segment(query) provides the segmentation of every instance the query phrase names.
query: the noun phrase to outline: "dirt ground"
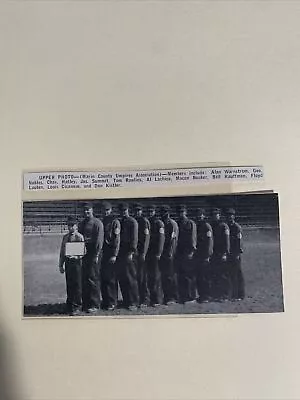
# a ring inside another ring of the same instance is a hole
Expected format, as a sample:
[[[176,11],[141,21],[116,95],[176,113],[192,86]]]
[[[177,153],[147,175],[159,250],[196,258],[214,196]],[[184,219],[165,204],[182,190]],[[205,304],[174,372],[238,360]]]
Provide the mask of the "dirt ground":
[[[186,305],[176,304],[168,306],[162,305],[156,308],[150,307],[132,312],[121,308],[116,309],[112,312],[99,310],[98,315],[104,316],[113,315],[131,316],[136,315],[197,314],[215,314],[224,313],[228,314],[251,313],[282,312],[284,308],[283,304],[282,281],[279,238],[279,229],[244,229],[244,252],[242,260],[242,266],[245,280],[246,292],[246,298],[239,302],[213,302],[202,304],[192,304]],[[58,258],[62,235],[42,235],[24,235],[23,242],[24,297],[24,316],[62,316],[64,312],[64,304],[66,299],[65,282],[65,277],[58,272]]]

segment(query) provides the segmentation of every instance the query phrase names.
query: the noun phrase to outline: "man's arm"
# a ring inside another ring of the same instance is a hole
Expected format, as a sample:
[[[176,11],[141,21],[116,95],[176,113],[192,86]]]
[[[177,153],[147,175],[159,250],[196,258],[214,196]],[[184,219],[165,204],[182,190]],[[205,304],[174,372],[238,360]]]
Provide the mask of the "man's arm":
[[[103,224],[101,220],[97,219],[96,226],[95,234],[96,234],[95,246],[95,250],[96,252],[95,257],[98,259],[100,255],[103,246],[104,236],[104,229]]]
[[[66,249],[67,235],[65,235],[62,240],[60,251],[59,258],[59,269],[62,274],[64,272],[64,268],[63,268],[65,261],[65,253]]]
[[[234,251],[235,255],[238,256],[242,253],[243,253],[242,244],[242,229],[240,225],[236,223],[237,230],[236,231],[236,249],[231,249],[231,251]]]
[[[118,255],[120,247],[120,239],[121,225],[119,220],[117,219],[115,219],[113,223],[112,229],[113,239],[113,256],[116,257]]]
[[[206,234],[206,255],[205,253],[206,258],[210,258],[212,256],[213,252],[213,234],[211,225],[207,223],[206,226],[207,227]]]
[[[190,245],[190,254],[193,255],[197,247],[197,227],[194,221],[190,220],[191,226],[191,233],[190,240],[191,238]]]
[[[84,223],[82,220],[78,225],[78,232],[83,235],[84,235]]]
[[[223,227],[224,231],[224,238],[223,257],[226,258],[226,257],[230,252],[230,231],[229,227],[225,222]]]
[[[148,219],[146,217],[145,219],[145,223],[143,235],[144,240],[143,244],[142,253],[143,256],[147,256],[146,255],[148,251],[150,240],[150,223]]]
[[[136,253],[138,242],[138,223],[133,217],[131,220],[130,234],[129,253],[129,257],[132,257]]]
[[[165,233],[164,224],[160,219],[158,222],[158,240],[157,253],[157,257],[160,258],[163,251],[165,240]]]
[[[172,221],[172,231],[170,245],[169,253],[168,253],[170,257],[173,257],[176,251],[179,230],[178,225],[176,222],[177,221]]]

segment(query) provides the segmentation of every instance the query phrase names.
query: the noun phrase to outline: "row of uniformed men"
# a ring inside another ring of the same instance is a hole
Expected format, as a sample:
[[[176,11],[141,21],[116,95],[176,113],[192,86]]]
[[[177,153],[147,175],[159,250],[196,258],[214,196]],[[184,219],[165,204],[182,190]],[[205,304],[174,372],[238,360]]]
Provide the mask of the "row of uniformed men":
[[[197,209],[197,222],[187,217],[187,209],[184,204],[177,207],[178,223],[170,217],[170,207],[166,205],[160,207],[160,216],[154,204],[149,207],[149,219],[143,215],[143,207],[139,204],[134,205],[134,217],[129,215],[129,206],[126,202],[119,205],[120,219],[112,214],[112,204],[105,202],[103,206],[105,214],[103,221],[94,217],[92,204],[87,202],[84,206],[85,217],[78,227],[78,238],[85,241],[86,253],[82,260],[82,266],[67,268],[66,262],[67,296],[67,304],[73,311],[82,305],[85,311],[95,312],[100,307],[100,287],[101,285],[102,308],[113,310],[117,303],[118,283],[120,287],[124,306],[130,309],[148,305],[157,306],[162,302],[166,304],[194,302],[198,294],[198,301],[207,301],[211,299],[242,299],[244,295],[244,282],[241,267],[241,245],[242,233],[240,225],[235,222],[235,211],[231,208],[227,213],[227,223],[221,221],[221,213],[219,209],[213,209],[211,223],[206,222],[205,211],[201,208]],[[71,275],[82,274],[81,279]],[[76,264],[76,260],[70,261]]]

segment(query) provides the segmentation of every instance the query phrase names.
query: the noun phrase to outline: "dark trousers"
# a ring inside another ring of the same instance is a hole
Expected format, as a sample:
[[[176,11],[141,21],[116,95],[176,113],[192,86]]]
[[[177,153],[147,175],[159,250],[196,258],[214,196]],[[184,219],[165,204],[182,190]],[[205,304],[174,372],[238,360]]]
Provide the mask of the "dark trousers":
[[[164,301],[166,303],[169,301],[174,301],[178,298],[176,281],[174,263],[174,259],[169,257],[168,256],[163,254],[160,260],[159,267],[160,265],[161,279]]]
[[[124,306],[128,307],[133,305],[137,306],[139,303],[138,287],[137,276],[136,265],[134,260],[128,260],[128,252],[119,254],[117,267],[118,273],[118,279],[121,291]]]
[[[82,293],[83,309],[94,308],[99,308],[100,302],[100,289],[99,276],[99,272],[100,258],[97,264],[94,260],[95,256],[96,255],[88,253],[83,257],[82,264]]]
[[[231,297],[231,284],[229,275],[228,270],[228,260],[223,261],[221,256],[215,254],[211,261],[211,289],[212,297],[217,300],[227,299]]]
[[[210,262],[205,260],[205,258],[200,255],[195,257],[195,267],[197,284],[197,288],[199,299],[202,301],[209,299],[211,292],[211,279]]]
[[[65,262],[65,271],[66,283],[67,299],[66,303],[67,305],[68,311],[73,311],[80,308],[82,304],[82,294],[81,275],[82,263],[80,259],[67,259]]]
[[[238,259],[236,256],[229,256],[228,261],[228,271],[231,283],[231,297],[234,299],[244,299],[245,295],[245,286],[244,279],[241,266],[241,258],[239,255]]]
[[[138,255],[137,255],[135,260],[136,264],[137,274],[138,285],[139,293],[139,300],[140,304],[148,304],[149,300],[149,294],[147,278],[147,273],[146,262]]]
[[[117,288],[116,281],[117,283],[116,276],[117,273],[116,268],[116,263],[110,263],[110,259],[113,255],[110,250],[106,251],[104,248],[103,255],[101,264],[100,275],[101,288],[102,300],[102,305],[104,308],[116,305],[117,301]]]
[[[180,302],[184,303],[185,302],[194,300],[196,297],[196,285],[195,272],[194,263],[193,259],[189,259],[187,254],[180,254],[177,258],[176,262],[177,266],[178,280],[178,286],[179,298]]]
[[[161,281],[159,265],[159,261],[155,255],[150,253],[150,255],[148,252],[147,259],[147,266],[148,286],[150,294],[150,303],[153,304],[158,304],[162,301],[160,299],[161,297],[160,293],[161,291]]]

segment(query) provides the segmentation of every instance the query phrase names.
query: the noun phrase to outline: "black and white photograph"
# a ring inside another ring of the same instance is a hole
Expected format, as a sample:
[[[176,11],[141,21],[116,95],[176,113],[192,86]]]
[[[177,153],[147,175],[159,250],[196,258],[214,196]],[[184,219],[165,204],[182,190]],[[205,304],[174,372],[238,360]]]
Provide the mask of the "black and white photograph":
[[[129,316],[270,313],[284,311],[281,262],[278,194],[271,192],[251,194],[235,194],[134,198],[78,200],[23,201],[23,231],[24,317]]]

